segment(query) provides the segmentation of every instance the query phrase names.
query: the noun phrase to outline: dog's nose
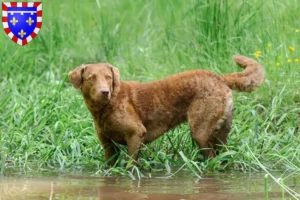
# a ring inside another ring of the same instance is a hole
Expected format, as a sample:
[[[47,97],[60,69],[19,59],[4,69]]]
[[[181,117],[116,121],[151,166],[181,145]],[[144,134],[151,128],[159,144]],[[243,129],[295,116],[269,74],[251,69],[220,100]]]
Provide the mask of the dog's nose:
[[[102,95],[108,95],[109,93],[109,89],[103,88],[105,89],[101,89],[100,91]]]

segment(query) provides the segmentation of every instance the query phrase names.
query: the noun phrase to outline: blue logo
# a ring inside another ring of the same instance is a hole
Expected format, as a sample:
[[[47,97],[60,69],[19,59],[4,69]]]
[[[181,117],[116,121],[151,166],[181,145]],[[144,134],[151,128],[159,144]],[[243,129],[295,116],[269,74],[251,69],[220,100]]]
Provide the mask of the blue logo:
[[[22,46],[26,45],[36,37],[40,30],[42,25],[42,2],[2,2],[2,22],[5,33],[10,37],[12,41]]]

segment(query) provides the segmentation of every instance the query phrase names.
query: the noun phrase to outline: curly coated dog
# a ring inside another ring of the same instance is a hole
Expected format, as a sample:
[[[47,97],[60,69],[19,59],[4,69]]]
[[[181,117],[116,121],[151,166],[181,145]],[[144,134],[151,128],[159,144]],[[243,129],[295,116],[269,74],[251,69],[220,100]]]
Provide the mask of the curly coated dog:
[[[221,146],[227,142],[227,136],[230,131],[233,118],[233,103],[232,90],[247,92],[251,92],[262,84],[264,77],[264,72],[259,63],[254,60],[247,57],[238,55],[233,57],[234,61],[245,71],[230,74],[218,75],[212,72],[205,70],[195,70],[183,72],[163,79],[151,82],[143,83],[132,81],[121,81],[118,69],[107,63],[85,64],[76,68],[69,73],[69,78],[74,87],[81,91],[86,105],[92,115],[96,129],[97,135],[102,144],[105,151],[105,157],[111,165],[116,162],[114,143],[124,144],[128,146],[128,155],[137,162],[139,150],[143,144],[151,142],[180,123],[187,121],[190,127],[192,137],[199,147],[202,154],[208,158],[212,158],[216,156],[216,152]]]

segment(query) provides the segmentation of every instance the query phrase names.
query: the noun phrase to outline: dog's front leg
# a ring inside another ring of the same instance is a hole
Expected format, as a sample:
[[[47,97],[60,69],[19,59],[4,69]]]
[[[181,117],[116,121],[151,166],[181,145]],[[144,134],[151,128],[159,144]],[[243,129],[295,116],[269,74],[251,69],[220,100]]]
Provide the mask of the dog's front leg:
[[[115,150],[115,146],[112,141],[105,141],[107,142],[102,142],[103,147],[105,152],[105,159],[108,163],[108,165],[112,166],[116,163],[117,157],[117,152]]]
[[[129,121],[128,125],[130,125],[131,129],[131,130],[125,137],[126,142],[128,147],[128,155],[133,161],[133,163],[131,164],[135,165],[137,164],[139,151],[143,143],[144,137],[144,136],[146,133],[146,128],[140,123],[130,123]]]
[[[123,134],[122,136],[126,143],[128,148],[128,154],[130,161],[132,165],[136,165],[138,160],[139,149],[140,149],[144,141],[144,137],[147,131],[141,120],[140,120],[138,115],[137,115],[133,109],[133,106],[129,104],[128,106],[128,110],[127,110],[120,114],[121,113],[116,113],[112,119],[111,122],[111,127],[115,127],[118,132]]]
[[[105,155],[105,161],[108,162],[108,165],[112,166],[116,163],[117,157],[114,143],[109,139],[104,136],[100,133],[98,131],[97,135],[103,147]]]
[[[132,164],[135,165],[137,164],[139,151],[142,145],[142,139],[139,135],[135,134],[131,135],[133,136],[127,137],[126,141],[128,148],[128,155],[133,162]]]

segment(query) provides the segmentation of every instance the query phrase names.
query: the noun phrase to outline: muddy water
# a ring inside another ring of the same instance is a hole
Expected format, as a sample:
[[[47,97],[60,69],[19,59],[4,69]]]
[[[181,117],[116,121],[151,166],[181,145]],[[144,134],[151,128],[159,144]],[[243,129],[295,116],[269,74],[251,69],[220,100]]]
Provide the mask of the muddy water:
[[[101,177],[85,173],[67,174],[55,174],[45,177],[44,174],[34,175],[21,175],[13,174],[0,176],[0,200],[23,199],[29,200],[52,199],[73,199],[92,200],[96,199],[105,200],[121,199],[130,200],[148,199],[163,200],[179,199],[181,200],[188,199],[197,200],[201,199],[208,200],[246,200],[265,199],[264,188],[264,174],[228,173],[208,174],[199,179],[187,172],[182,172],[168,179],[166,174],[152,174],[151,178],[143,178],[140,180],[132,180],[126,177]],[[282,199],[282,193],[277,184],[270,180],[269,183],[269,199]],[[292,180],[288,184],[295,185],[299,184]]]

